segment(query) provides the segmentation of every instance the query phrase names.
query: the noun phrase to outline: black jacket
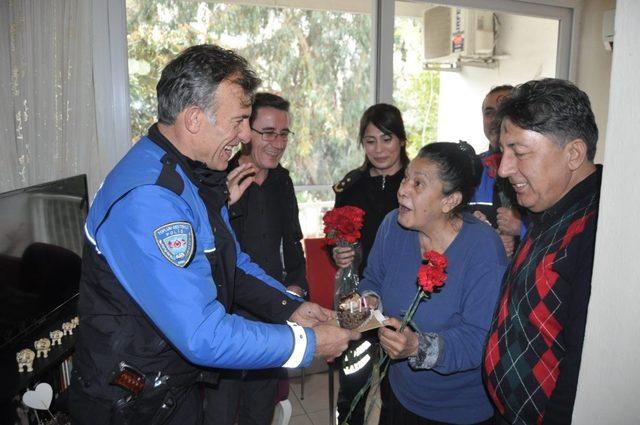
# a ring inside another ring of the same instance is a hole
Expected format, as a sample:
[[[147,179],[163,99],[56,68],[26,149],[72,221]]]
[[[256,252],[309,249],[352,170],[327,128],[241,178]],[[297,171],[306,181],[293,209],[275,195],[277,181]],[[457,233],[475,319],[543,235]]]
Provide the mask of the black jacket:
[[[372,177],[368,172],[359,168],[351,171],[339,182],[333,188],[335,195],[335,207],[350,206],[357,206],[365,211],[363,228],[361,230],[362,261],[359,267],[359,274],[362,275],[367,263],[368,255],[373,245],[378,228],[386,215],[394,209],[398,208],[397,193],[406,168],[402,167],[395,175]]]

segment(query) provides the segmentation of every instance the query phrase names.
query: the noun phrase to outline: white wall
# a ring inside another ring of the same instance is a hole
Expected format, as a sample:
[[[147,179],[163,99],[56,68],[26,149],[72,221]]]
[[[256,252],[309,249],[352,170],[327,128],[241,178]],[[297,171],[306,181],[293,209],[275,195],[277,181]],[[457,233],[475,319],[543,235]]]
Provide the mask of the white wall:
[[[609,97],[609,84],[611,72],[611,66],[612,52],[605,49],[602,40],[602,21],[604,11],[615,8],[615,0],[585,0],[583,6],[578,53],[578,63],[576,75],[576,84],[589,95],[600,134],[596,156],[596,163],[602,163],[604,156],[605,137],[607,128]]]
[[[577,424],[640,424],[640,404],[638,400],[640,381],[640,322],[638,315],[640,300],[640,269],[637,220],[640,203],[639,191],[636,187],[640,178],[638,134],[640,130],[640,80],[637,76],[640,63],[640,4],[637,0],[618,0],[616,8],[616,31],[611,74],[607,134],[608,146],[604,154],[604,171],[595,256],[594,272],[583,356],[573,422]]]
[[[532,79],[555,76],[556,62],[556,48],[558,40],[558,22],[554,20],[513,15],[514,14],[497,13],[500,23],[501,38],[498,42],[498,54],[505,56],[499,62],[498,68],[492,69],[467,66],[463,66],[461,72],[441,72],[440,103],[438,126],[438,141],[450,141],[465,140],[472,144],[478,153],[485,150],[489,147],[482,129],[481,103],[491,87],[504,84],[519,84]]]

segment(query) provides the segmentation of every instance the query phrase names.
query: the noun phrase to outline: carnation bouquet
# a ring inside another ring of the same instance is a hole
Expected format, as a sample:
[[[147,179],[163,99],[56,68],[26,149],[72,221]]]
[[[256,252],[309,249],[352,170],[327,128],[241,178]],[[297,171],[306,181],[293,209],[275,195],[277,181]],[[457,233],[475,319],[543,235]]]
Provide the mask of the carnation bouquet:
[[[352,247],[356,253],[358,259],[360,247],[357,242],[361,235],[360,231],[364,221],[364,211],[358,207],[344,206],[327,211],[323,218],[325,235],[328,243],[343,247]],[[360,324],[365,321],[369,314],[367,309],[358,302],[351,302],[350,298],[355,295],[359,281],[358,270],[358,261],[354,260],[350,265],[339,270],[336,275],[335,288],[334,306],[343,313],[339,318],[340,326],[354,329]],[[348,301],[349,308],[338,309],[340,305],[344,304]]]
[[[447,257],[435,251],[428,251],[423,254],[423,263],[419,268],[417,275],[417,281],[418,289],[404,317],[398,330],[401,333],[409,323],[415,328],[417,327],[413,324],[412,319],[421,301],[426,299],[430,299],[432,294],[438,292],[439,288],[443,286],[447,278],[445,270],[448,263]],[[349,413],[341,425],[348,425],[348,421],[352,413],[364,395],[372,385],[375,374],[374,372],[369,378],[365,384],[359,391],[351,403]],[[390,361],[388,355],[384,354],[377,363],[375,367],[379,372],[377,380],[378,385],[386,375]]]

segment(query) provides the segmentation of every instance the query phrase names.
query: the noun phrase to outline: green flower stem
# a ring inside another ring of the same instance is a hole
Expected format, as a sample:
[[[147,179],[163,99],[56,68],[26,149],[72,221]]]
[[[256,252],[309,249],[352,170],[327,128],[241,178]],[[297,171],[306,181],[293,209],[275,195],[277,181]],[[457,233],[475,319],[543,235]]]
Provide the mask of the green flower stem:
[[[406,326],[412,318],[415,313],[420,302],[426,296],[420,287],[419,288],[407,312],[404,317],[400,327],[399,332],[402,332]]]

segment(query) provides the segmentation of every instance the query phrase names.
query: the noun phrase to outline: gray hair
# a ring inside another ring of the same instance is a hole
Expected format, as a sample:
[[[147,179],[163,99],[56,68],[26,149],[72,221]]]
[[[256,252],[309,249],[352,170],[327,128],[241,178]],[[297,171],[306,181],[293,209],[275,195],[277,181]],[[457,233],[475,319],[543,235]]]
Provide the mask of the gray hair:
[[[250,103],[256,88],[260,85],[261,81],[250,68],[246,60],[231,50],[227,50],[215,45],[206,44],[189,47],[181,53],[164,68],[156,88],[158,104],[158,122],[169,125],[174,124],[178,114],[189,106],[198,106],[206,112],[209,119],[213,120],[215,110],[217,105],[213,105],[214,95],[220,83],[225,80],[229,80],[241,86],[244,90]]]

